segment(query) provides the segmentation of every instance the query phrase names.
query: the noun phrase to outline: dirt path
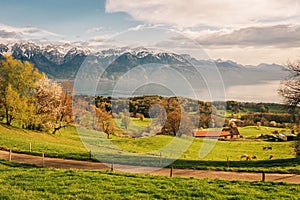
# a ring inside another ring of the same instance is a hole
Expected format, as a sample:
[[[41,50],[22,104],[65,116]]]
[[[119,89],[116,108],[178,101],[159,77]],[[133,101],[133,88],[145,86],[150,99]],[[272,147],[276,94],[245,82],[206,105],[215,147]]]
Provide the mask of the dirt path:
[[[25,163],[52,168],[82,169],[93,170],[109,170],[111,167],[111,163],[104,164],[106,163],[84,161],[80,161],[65,159],[53,158],[45,157],[43,161],[42,156],[35,156],[23,154],[12,153],[11,157],[12,161],[20,163]],[[262,173],[237,172],[216,171],[204,170],[180,169],[173,169],[173,176],[204,178],[232,180],[261,181],[262,177]],[[116,171],[124,171],[134,173],[143,173],[159,175],[166,176],[170,175],[170,168],[158,168],[148,167],[134,166],[114,164],[113,166]],[[300,184],[300,175],[294,174],[278,174],[270,173],[265,175],[265,180],[268,181],[284,182],[295,183]],[[5,151],[0,151],[0,159],[9,159],[9,152]]]

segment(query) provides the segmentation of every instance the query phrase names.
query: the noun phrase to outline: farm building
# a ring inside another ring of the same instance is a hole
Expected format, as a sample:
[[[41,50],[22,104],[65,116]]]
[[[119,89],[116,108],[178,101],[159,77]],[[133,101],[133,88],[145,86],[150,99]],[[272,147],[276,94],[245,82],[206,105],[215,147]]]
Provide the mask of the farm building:
[[[222,139],[231,139],[240,138],[241,136],[237,128],[238,127],[232,127],[230,128],[223,128],[222,131],[198,131],[194,132],[194,137],[198,137],[201,138],[206,137]]]

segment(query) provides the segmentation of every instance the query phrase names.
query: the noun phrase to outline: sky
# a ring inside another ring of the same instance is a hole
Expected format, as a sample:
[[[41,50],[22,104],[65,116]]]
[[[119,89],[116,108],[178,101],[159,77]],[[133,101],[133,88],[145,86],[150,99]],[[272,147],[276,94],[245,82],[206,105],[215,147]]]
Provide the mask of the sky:
[[[0,0],[1,9],[0,16],[0,42],[11,42],[17,40],[41,40],[67,42],[75,42],[93,47],[98,46],[104,47],[130,45],[147,45],[156,46],[163,49],[176,49],[181,52],[190,53],[194,51],[198,51],[212,59],[232,60],[245,65],[256,65],[260,63],[272,63],[285,64],[300,59],[300,0],[213,0],[188,0],[184,1],[174,0],[61,0],[29,0],[25,1],[15,0]],[[186,41],[192,41],[192,45]]]

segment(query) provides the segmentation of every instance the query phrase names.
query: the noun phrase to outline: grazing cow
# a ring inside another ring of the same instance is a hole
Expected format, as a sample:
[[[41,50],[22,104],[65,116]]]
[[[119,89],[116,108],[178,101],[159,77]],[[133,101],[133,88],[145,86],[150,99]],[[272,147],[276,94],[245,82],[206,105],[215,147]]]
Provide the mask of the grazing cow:
[[[251,156],[247,155],[248,154],[244,154],[241,156],[241,160],[242,158],[246,158],[247,162],[249,160],[251,160]]]
[[[263,150],[272,150],[272,147],[263,147]]]
[[[269,159],[275,158],[274,157],[274,155],[270,155]]]
[[[251,156],[247,156],[246,160],[249,161],[247,160],[251,160]]]
[[[245,158],[247,159],[248,155],[247,154],[243,154],[241,157],[242,158],[240,159]]]
[[[252,159],[257,159],[257,156],[254,155],[253,157],[252,155]]]

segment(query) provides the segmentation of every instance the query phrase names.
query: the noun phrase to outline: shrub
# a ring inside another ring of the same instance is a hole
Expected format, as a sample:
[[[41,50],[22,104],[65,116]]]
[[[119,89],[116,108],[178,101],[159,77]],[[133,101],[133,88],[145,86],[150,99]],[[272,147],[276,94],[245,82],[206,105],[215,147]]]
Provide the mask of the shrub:
[[[271,121],[269,124],[269,126],[274,127],[278,126],[277,125],[276,121]]]
[[[136,113],[136,118],[139,118],[142,122],[144,119],[144,115],[140,113]]]

